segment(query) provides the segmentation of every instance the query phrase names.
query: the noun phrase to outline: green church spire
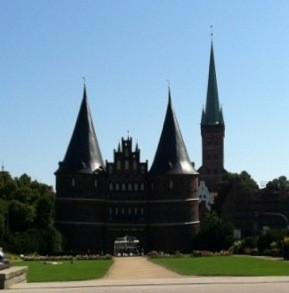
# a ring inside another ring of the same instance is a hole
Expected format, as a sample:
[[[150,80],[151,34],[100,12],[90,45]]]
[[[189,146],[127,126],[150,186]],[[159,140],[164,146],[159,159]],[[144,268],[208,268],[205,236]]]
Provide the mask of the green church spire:
[[[213,45],[213,41],[211,44],[210,60],[209,71],[208,83],[207,94],[206,106],[205,110],[203,110],[202,114],[201,125],[209,125],[224,124],[223,113],[222,115],[222,110],[219,105],[219,101],[218,90],[216,73],[215,66],[214,54]]]

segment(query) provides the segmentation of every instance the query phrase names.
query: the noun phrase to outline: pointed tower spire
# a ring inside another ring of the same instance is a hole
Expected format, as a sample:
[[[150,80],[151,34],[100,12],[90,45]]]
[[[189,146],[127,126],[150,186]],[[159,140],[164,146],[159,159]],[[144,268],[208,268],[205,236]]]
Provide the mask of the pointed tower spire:
[[[202,165],[198,170],[200,174],[200,181],[205,181],[205,183],[211,192],[216,192],[218,187],[218,183],[220,179],[226,172],[224,165],[224,145],[225,127],[222,109],[219,105],[219,100],[215,65],[213,45],[213,40],[211,40],[210,63],[209,68],[209,72],[207,94],[206,107],[202,111],[201,125],[202,145]],[[213,36],[211,31],[211,33],[211,39]]]
[[[59,165],[59,168],[56,173],[74,173],[78,172],[85,173],[92,173],[100,169],[104,166],[98,142],[95,132],[89,106],[87,99],[86,84],[84,83],[83,97],[79,112],[73,133],[64,159]]]
[[[172,107],[171,98],[171,92],[169,87],[168,96],[168,104],[166,114],[160,139],[154,160],[151,168],[149,172],[151,174],[156,174],[160,175],[167,174],[197,174],[196,170],[193,167],[189,158],[177,120],[174,112]]]
[[[222,113],[219,106],[219,101],[218,90],[216,72],[215,67],[214,52],[213,45],[213,41],[212,39],[211,44],[210,61],[209,70],[208,85],[207,92],[206,107],[202,114],[202,119],[201,124],[204,125],[209,125],[224,124]]]

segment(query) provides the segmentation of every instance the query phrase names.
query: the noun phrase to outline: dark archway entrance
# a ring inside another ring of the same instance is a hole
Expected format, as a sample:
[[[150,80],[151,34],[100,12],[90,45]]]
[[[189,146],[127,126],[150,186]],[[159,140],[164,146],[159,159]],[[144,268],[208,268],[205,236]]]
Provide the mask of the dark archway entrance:
[[[128,256],[139,255],[141,254],[140,247],[140,243],[138,239],[136,237],[132,236],[127,236],[127,235],[123,237],[118,237],[114,242],[114,255],[117,256]]]

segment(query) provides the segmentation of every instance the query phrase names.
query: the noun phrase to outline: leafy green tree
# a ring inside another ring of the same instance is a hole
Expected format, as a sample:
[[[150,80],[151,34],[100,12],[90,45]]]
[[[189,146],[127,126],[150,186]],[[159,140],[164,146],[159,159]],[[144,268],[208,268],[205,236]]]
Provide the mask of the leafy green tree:
[[[60,233],[54,228],[54,222],[55,210],[54,212],[55,195],[51,187],[45,184],[34,181],[26,174],[24,174],[18,178],[12,178],[8,172],[2,171],[0,174],[0,239],[3,245],[12,252],[23,253],[35,252],[47,254],[60,251],[62,242]]]
[[[277,254],[281,255],[283,254],[284,238],[287,234],[287,230],[268,230],[267,232],[259,236],[257,241],[257,245],[259,253],[260,254],[273,254],[269,251],[274,247],[271,246],[275,246],[276,252]]]
[[[51,198],[47,196],[39,197],[36,203],[36,216],[35,223],[37,227],[42,228],[51,227],[53,223],[54,212],[53,208],[54,206],[54,202]]]
[[[200,225],[200,229],[199,233],[195,237],[193,245],[195,249],[206,250],[214,252],[227,249],[233,244],[233,226],[229,223],[225,222],[218,217],[216,213],[213,212],[206,215],[202,220]]]
[[[229,172],[222,177],[218,185],[218,194],[213,208],[221,217],[222,213],[222,209],[225,203],[229,201],[226,199],[236,199],[240,197],[244,197],[247,196],[253,192],[257,191],[259,188],[256,182],[252,179],[251,175],[246,172],[247,171],[243,171],[239,174],[235,173],[229,173]]]
[[[281,176],[278,178],[276,178],[271,181],[270,181],[266,184],[266,188],[270,190],[275,190],[275,191],[279,190],[283,190],[289,187],[289,182],[286,177],[287,176]]]
[[[35,207],[24,203],[17,200],[12,200],[9,205],[9,229],[11,229],[11,231],[18,232],[22,232],[30,228],[36,216]]]

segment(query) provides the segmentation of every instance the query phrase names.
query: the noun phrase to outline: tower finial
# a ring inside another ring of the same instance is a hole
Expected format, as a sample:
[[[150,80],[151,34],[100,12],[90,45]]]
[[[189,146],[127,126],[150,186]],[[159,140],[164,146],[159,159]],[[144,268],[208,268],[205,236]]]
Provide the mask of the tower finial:
[[[211,37],[211,41],[213,41],[214,32],[213,29],[213,25],[210,25],[211,33],[210,32]]]
[[[4,170],[4,161],[2,159],[2,164],[1,169],[2,167],[2,173]]]
[[[84,83],[84,87],[86,84],[86,77],[82,77]]]
[[[165,80],[168,82],[168,95],[169,103],[171,103],[171,95],[170,84],[170,80],[169,79]]]
[[[168,84],[169,89],[170,87],[170,80],[169,79],[166,80]]]

